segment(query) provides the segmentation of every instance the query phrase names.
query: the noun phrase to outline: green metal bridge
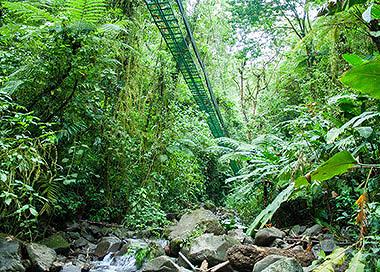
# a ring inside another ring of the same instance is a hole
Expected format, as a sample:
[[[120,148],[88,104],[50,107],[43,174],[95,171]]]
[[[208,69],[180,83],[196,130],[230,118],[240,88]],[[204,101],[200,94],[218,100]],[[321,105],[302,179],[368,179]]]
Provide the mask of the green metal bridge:
[[[181,0],[144,0],[152,16],[154,21],[158,28],[177,64],[179,70],[182,74],[195,100],[201,111],[205,112],[207,116],[207,122],[214,137],[218,138],[229,135],[226,129],[218,106],[204,65],[201,59],[198,51],[188,22],[182,5]],[[180,21],[177,17],[181,18],[183,22],[182,29]]]

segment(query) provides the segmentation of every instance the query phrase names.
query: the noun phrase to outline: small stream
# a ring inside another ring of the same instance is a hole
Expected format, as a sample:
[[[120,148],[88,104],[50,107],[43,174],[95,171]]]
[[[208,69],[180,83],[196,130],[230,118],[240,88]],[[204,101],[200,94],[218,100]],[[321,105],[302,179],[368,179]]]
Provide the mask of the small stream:
[[[90,272],[136,272],[141,270],[137,268],[136,260],[134,254],[136,250],[148,247],[149,243],[153,241],[146,240],[140,239],[129,239],[125,240],[131,247],[131,253],[122,256],[118,256],[114,253],[110,253],[104,257],[102,261],[93,261],[91,264],[91,268]],[[163,248],[169,243],[165,240],[157,239],[159,240],[154,240],[157,244]]]
[[[93,262],[93,268],[89,271],[92,272],[134,272],[138,271],[137,267],[136,266],[136,261],[135,257],[131,255],[119,256],[115,256],[111,253],[104,257],[105,258],[101,261],[97,261]]]

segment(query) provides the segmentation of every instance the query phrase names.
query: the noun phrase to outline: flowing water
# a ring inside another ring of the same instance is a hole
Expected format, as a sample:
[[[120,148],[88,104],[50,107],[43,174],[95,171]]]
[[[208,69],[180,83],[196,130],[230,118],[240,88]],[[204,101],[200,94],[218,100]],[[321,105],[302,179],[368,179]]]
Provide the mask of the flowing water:
[[[93,262],[93,268],[89,271],[92,272],[134,272],[138,271],[137,267],[136,266],[136,260],[134,256],[133,255],[117,256],[112,256],[112,253],[111,253],[104,257],[105,258],[101,261],[97,261]]]
[[[89,272],[134,272],[141,271],[137,267],[135,258],[133,253],[136,251],[132,250],[131,253],[123,256],[114,256],[114,253],[110,253],[104,257],[103,261],[95,261],[91,264],[93,268]],[[139,249],[148,247],[148,241],[140,239],[127,239],[126,242],[130,245],[132,249]],[[163,248],[169,243],[165,240],[155,240],[155,242]]]
[[[162,248],[162,251],[167,245],[169,241],[158,239],[159,240],[130,239],[125,239],[123,244],[128,245],[128,250],[127,254],[123,255],[119,255],[120,252],[113,252],[106,255],[102,260],[86,263],[90,268],[91,266],[90,272],[137,272],[142,270],[137,268],[137,262],[135,256],[139,250],[143,250],[149,248],[153,245],[155,245]],[[80,265],[73,263],[66,263],[61,271],[61,272],[65,272],[80,271]]]

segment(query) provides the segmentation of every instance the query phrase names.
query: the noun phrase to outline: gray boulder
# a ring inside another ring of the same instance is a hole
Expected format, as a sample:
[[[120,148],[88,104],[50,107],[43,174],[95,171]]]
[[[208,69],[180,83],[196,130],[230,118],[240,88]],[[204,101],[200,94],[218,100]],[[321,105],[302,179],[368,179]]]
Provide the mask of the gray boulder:
[[[297,236],[303,233],[306,229],[306,227],[304,226],[298,225],[296,225],[292,227],[289,232],[289,235],[293,237],[296,236]]]
[[[328,239],[320,241],[320,246],[323,251],[328,254],[332,253],[335,248],[336,248],[336,244],[334,240],[332,239]]]
[[[97,241],[97,239],[90,233],[83,231],[81,234],[83,238],[84,238],[88,241],[92,243],[96,243]]]
[[[204,260],[207,260],[210,266],[213,266],[227,260],[227,250],[235,245],[240,244],[239,241],[227,235],[223,235],[217,236],[213,234],[207,233],[199,237],[194,240],[191,244],[189,248],[185,247],[182,251],[187,258],[194,263],[199,264]]]
[[[117,227],[112,230],[114,235],[121,239],[132,238],[134,234],[134,233],[127,229],[128,228],[122,227]]]
[[[76,248],[80,248],[88,245],[89,243],[89,241],[82,237],[80,237],[74,241],[74,247]]]
[[[247,238],[251,238],[245,234],[243,229],[239,228],[241,229],[237,229],[229,230],[227,234],[231,237],[237,240],[241,243],[245,243],[244,242]]]
[[[66,266],[65,264],[60,272],[81,272],[81,268],[78,266],[76,266],[72,264],[66,264]]]
[[[180,220],[176,225],[172,226],[168,229],[169,233],[168,237],[170,241],[170,248],[173,255],[177,255],[181,248],[182,242],[186,240],[196,231],[200,229],[207,233],[212,233],[217,235],[224,234],[224,229],[220,223],[217,216],[212,213],[211,211],[200,208],[182,216]]]
[[[283,240],[279,238],[277,238],[271,243],[270,247],[282,248],[286,248],[290,245],[287,243]]]
[[[161,256],[154,259],[153,259],[146,264],[142,271],[145,272],[183,272],[190,271],[186,269],[181,267],[175,263],[175,259],[171,258],[167,256]]]
[[[72,240],[76,240],[80,238],[81,237],[79,233],[77,232],[67,232],[66,235],[67,238]]]
[[[81,230],[81,228],[80,224],[79,224],[76,222],[70,222],[72,223],[68,223],[67,226],[66,230],[72,232],[76,232]]]
[[[88,232],[89,230],[93,236],[94,237],[97,239],[101,238],[101,228],[98,226],[94,225],[90,225],[88,228]]]
[[[272,228],[266,228],[258,230],[255,236],[255,244],[259,246],[270,246],[274,240],[278,239],[276,238],[282,239],[284,238],[286,234],[282,231],[274,227],[270,227]]]
[[[316,236],[322,232],[322,226],[321,226],[317,224],[313,225],[313,226],[306,229],[303,234],[304,236],[313,237],[311,236]]]
[[[116,252],[120,249],[122,245],[122,241],[118,238],[113,236],[109,236],[111,237],[106,237],[102,238],[102,239],[96,247],[95,252],[95,256],[100,257],[100,258],[105,256],[106,255],[111,252]]]
[[[211,211],[201,208],[196,210],[195,210],[182,216],[179,222],[175,225],[170,227],[169,239],[172,240],[176,238],[180,238],[184,239],[188,237],[198,228],[204,228],[205,232],[217,234],[217,235],[224,234],[224,230],[218,220],[218,217],[211,212]]]
[[[263,270],[261,271],[264,272],[303,272],[303,268],[302,267],[295,259],[291,258],[284,258],[279,260],[278,260],[273,263]]]
[[[49,271],[57,257],[57,255],[55,251],[47,246],[35,243],[32,243],[27,245],[26,249],[30,260],[35,270],[32,271]]]
[[[267,268],[268,267],[272,264],[281,259],[286,258],[286,257],[278,255],[270,255],[259,261],[254,265],[253,272],[260,272]]]
[[[22,272],[26,271],[22,263],[21,248],[22,246],[20,242],[16,240],[12,240],[7,238],[1,238],[0,236],[0,272]]]

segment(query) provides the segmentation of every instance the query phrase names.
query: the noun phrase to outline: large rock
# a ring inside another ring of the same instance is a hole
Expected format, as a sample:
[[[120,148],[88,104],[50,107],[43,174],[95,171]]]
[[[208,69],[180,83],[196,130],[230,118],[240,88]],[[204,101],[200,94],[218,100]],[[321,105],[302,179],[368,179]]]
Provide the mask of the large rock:
[[[122,241],[119,238],[111,236],[109,237],[105,237],[100,241],[95,250],[95,254],[96,256],[101,258],[111,252],[116,252],[120,249],[122,245]]]
[[[61,233],[56,233],[46,238],[39,242],[41,244],[45,245],[50,248],[55,250],[58,254],[65,254],[69,253],[70,247],[70,246],[69,242],[65,239]]]
[[[66,264],[66,266],[65,264],[60,272],[80,272],[82,271],[80,267],[78,266],[76,266],[72,264]]]
[[[332,239],[328,239],[320,241],[320,245],[322,250],[327,254],[331,254],[336,247],[336,244],[334,240]]]
[[[284,258],[275,262],[262,271],[263,272],[303,272],[303,269],[301,265],[293,258]]]
[[[241,229],[237,229],[229,230],[227,234],[231,237],[236,239],[237,240],[241,243],[245,243],[243,242],[248,238],[252,238],[248,236],[244,233],[244,230],[240,228]]]
[[[169,227],[169,233],[168,237],[170,241],[170,248],[173,255],[177,255],[180,250],[182,243],[186,240],[196,231],[200,230],[206,233],[212,233],[217,235],[224,234],[224,230],[218,219],[219,218],[210,211],[200,208],[182,216],[180,220],[176,225]]]
[[[79,238],[74,241],[74,247],[77,248],[81,248],[87,246],[89,243],[89,241],[84,238],[80,236]]]
[[[239,241],[227,235],[223,235],[217,236],[213,234],[207,233],[195,239],[191,244],[189,248],[185,248],[182,250],[185,256],[186,256],[194,263],[199,264],[206,259],[211,267],[227,260],[227,250],[235,245],[240,244]]]
[[[88,241],[92,243],[96,243],[97,241],[97,240],[91,233],[84,231],[82,233],[81,231],[81,236],[87,240]]]
[[[121,239],[132,238],[134,235],[134,233],[126,228],[124,227],[117,227],[113,229],[113,234],[119,238]]]
[[[34,271],[49,271],[57,257],[57,255],[55,251],[47,246],[35,243],[31,243],[26,247],[29,258],[31,261],[34,268],[33,272]]]
[[[213,233],[219,235],[224,234],[224,230],[219,221],[217,216],[212,213],[211,211],[201,208],[196,210],[195,210],[182,216],[179,222],[175,225],[169,228],[170,232],[169,235],[169,239],[172,240],[178,238],[186,239],[198,228],[203,228],[206,233]]]
[[[255,244],[259,246],[270,246],[274,240],[278,239],[277,238],[281,239],[285,237],[286,234],[282,231],[274,227],[270,227],[272,228],[266,228],[258,230],[255,236]]]
[[[175,263],[175,259],[171,258],[167,256],[161,256],[154,259],[153,259],[146,264],[142,271],[145,272],[183,272],[190,271],[186,269],[181,267]]]
[[[253,272],[261,272],[272,264],[279,260],[280,260],[286,257],[284,257],[279,255],[270,255],[266,257],[258,262],[254,265]]]
[[[289,234],[291,237],[295,237],[299,235],[305,231],[307,227],[299,225],[296,225],[294,226],[290,229]]]
[[[317,224],[313,225],[314,226],[308,228],[304,231],[303,235],[306,236],[310,237],[319,235],[322,231],[322,226],[318,225],[320,224]]]
[[[12,240],[7,238],[1,238],[0,236],[0,271],[3,272],[24,272],[25,270],[24,265],[23,267],[22,261],[21,248],[22,246],[20,242],[16,240]]]

